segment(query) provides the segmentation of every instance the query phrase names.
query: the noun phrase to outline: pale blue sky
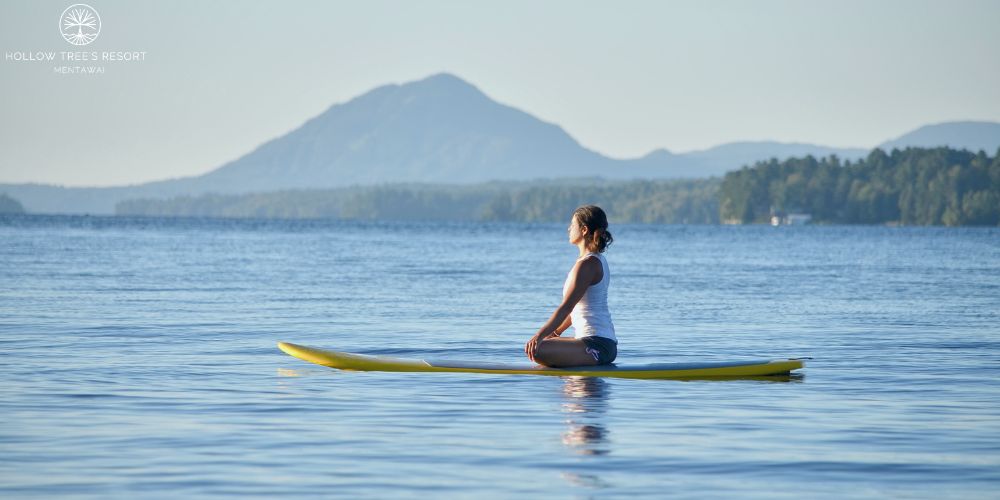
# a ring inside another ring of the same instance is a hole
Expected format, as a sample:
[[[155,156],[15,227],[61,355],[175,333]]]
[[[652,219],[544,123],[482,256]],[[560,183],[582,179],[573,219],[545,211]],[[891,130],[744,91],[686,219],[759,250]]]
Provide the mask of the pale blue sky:
[[[1000,1],[625,1],[401,1],[303,2],[82,0],[99,10],[103,24],[99,38],[84,51],[147,51],[143,63],[107,64],[103,76],[55,75],[51,63],[0,61],[0,182],[40,182],[73,185],[114,185],[198,174],[209,171],[294,128],[329,107],[386,83],[402,83],[445,71],[465,79],[495,99],[559,125],[585,146],[613,157],[636,157],[662,146],[678,153],[738,140],[779,140],[847,147],[870,147],[925,124],[966,119],[1000,121]],[[58,33],[58,17],[74,0],[3,1],[0,51],[65,51],[73,49]]]

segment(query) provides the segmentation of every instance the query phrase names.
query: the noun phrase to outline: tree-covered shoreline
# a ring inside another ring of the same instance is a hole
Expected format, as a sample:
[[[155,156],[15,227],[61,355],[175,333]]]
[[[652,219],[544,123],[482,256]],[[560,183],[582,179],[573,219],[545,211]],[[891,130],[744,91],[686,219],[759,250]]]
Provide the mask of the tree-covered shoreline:
[[[605,207],[613,221],[668,224],[767,223],[775,213],[799,212],[811,215],[813,224],[1000,225],[1000,156],[944,148],[873,151],[865,158],[851,163],[836,157],[773,159],[727,173],[722,179],[608,181],[599,179],[577,179],[528,182],[497,182],[469,185],[396,184],[315,190],[295,190],[235,195],[209,195],[121,201],[115,208],[118,215],[184,216],[258,218],[328,218],[348,220],[425,220],[559,222],[579,204],[594,203]]]
[[[720,179],[701,180],[639,181],[604,181],[597,179],[578,179],[529,183],[489,183],[464,186],[452,185],[394,184],[318,190],[292,190],[240,195],[209,195],[163,199],[126,200],[116,205],[116,215],[229,217],[244,218],[327,218],[347,220],[400,220],[561,222],[580,204],[596,203],[606,207],[615,222],[625,222],[714,224],[718,222],[717,195]]]
[[[1000,225],[1000,154],[990,157],[984,152],[977,153],[942,147],[930,149],[910,148],[885,152],[876,148],[864,160],[843,162],[835,156],[817,159],[812,157],[763,162],[726,174],[720,187],[719,198],[720,219],[727,223],[765,223],[773,213],[794,212],[809,214],[815,223],[858,224],[941,225]]]

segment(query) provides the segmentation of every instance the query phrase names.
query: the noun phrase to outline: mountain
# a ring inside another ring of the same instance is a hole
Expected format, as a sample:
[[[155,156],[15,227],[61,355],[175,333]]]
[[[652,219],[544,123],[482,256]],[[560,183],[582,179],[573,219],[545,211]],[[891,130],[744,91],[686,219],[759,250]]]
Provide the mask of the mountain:
[[[544,122],[525,112],[494,101],[476,87],[451,74],[444,73],[406,84],[382,86],[343,104],[336,104],[296,129],[207,174],[192,180],[188,190],[225,192],[232,193],[294,188],[322,188],[390,182],[475,183],[497,180],[528,180],[540,178],[600,177],[611,179],[704,177],[721,174],[756,160],[807,154],[836,154],[861,158],[867,150],[843,150],[801,144],[761,143],[741,143],[692,154],[677,155],[661,148],[637,159],[612,159],[584,147],[557,125]]]
[[[660,148],[638,159],[613,159],[586,148],[555,124],[547,123],[519,109],[496,102],[474,86],[446,72],[413,82],[381,86],[346,102],[335,104],[295,129],[260,146],[204,175],[136,185],[104,188],[68,188],[36,184],[0,185],[0,191],[19,199],[28,212],[113,214],[115,204],[129,198],[159,198],[210,193],[234,194],[292,189],[330,188],[391,183],[451,183],[470,184],[497,180],[506,181],[570,178],[636,179],[697,178],[717,176],[760,160],[835,154],[843,158],[861,158],[866,150],[831,148],[817,145],[768,142],[745,142],[725,144],[707,150],[678,154]]]
[[[213,190],[221,192],[240,192],[309,187],[334,187],[385,182],[445,182],[460,183],[551,177],[605,175],[618,178],[630,170],[628,162],[616,162],[583,147],[558,126],[541,121],[522,111],[493,101],[475,87],[450,74],[440,74],[408,84],[382,86],[346,103],[336,104],[298,128],[197,179],[191,186],[195,190]]]
[[[884,142],[878,147],[886,150],[897,149],[903,149],[907,147],[927,147],[948,146],[959,149],[966,149],[973,152],[984,151],[992,156],[1000,147],[1000,123],[976,121],[958,121],[923,126],[905,134],[896,139]]]
[[[24,213],[24,209],[21,203],[17,200],[9,196],[4,193],[0,193],[0,214],[19,214]]]
[[[289,133],[274,139],[204,175],[112,188],[66,188],[34,184],[0,185],[1,189],[20,199],[30,212],[69,212],[112,213],[116,203],[124,199],[217,193],[230,194],[291,189],[334,188],[355,185],[408,182],[435,183],[475,183],[496,180],[527,180],[544,178],[581,177],[633,178],[698,177],[707,175],[691,168],[670,169],[670,164],[656,161],[659,156],[630,160],[611,159],[584,147],[558,126],[545,122],[515,108],[495,102],[472,85],[450,74],[439,74],[414,82],[381,86],[347,102],[334,105]]]

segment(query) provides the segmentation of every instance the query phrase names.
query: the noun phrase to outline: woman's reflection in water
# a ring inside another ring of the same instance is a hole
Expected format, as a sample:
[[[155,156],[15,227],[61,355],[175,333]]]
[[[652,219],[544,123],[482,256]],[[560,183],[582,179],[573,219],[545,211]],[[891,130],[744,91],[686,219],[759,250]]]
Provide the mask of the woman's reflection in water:
[[[610,452],[608,445],[608,431],[604,425],[603,421],[607,408],[609,385],[604,379],[596,377],[565,377],[563,391],[565,398],[562,408],[567,417],[568,430],[563,433],[562,440],[564,444],[580,454],[587,455],[603,455]]]

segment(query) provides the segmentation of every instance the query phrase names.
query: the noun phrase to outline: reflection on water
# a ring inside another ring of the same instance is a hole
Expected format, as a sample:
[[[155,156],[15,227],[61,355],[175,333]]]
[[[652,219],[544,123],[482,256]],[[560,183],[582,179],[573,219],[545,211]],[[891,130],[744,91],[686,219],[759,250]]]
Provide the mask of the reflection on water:
[[[303,375],[303,372],[298,370],[282,368],[277,368],[277,376],[282,377],[298,377]]]
[[[569,472],[562,472],[560,476],[572,485],[595,489],[611,487],[611,485],[596,475],[592,474],[580,474]]]
[[[568,428],[562,435],[562,443],[579,455],[595,456],[610,454],[609,432],[605,425],[604,420],[607,409],[609,385],[604,379],[595,377],[565,377],[563,388],[564,401],[561,409],[566,415],[566,423]],[[588,488],[605,488],[611,486],[597,475],[567,471],[563,471],[560,476],[572,485]]]
[[[562,440],[564,444],[580,454],[587,455],[601,455],[609,453],[608,442],[608,431],[604,425],[603,418],[607,409],[608,384],[605,380],[595,377],[565,377],[563,391],[565,398],[562,408],[567,417],[568,430],[563,433]]]

